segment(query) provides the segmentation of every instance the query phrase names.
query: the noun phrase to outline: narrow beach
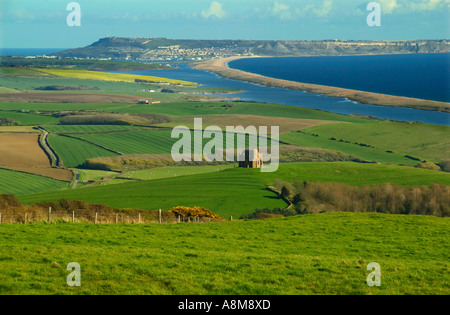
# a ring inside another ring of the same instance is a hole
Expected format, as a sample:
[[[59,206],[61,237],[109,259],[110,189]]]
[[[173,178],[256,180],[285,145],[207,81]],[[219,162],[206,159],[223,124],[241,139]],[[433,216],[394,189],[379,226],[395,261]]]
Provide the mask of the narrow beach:
[[[262,85],[295,90],[301,90],[333,97],[341,97],[364,104],[368,104],[395,107],[406,107],[424,110],[430,110],[446,112],[450,113],[450,103],[433,101],[404,97],[354,90],[336,87],[303,83],[273,78],[268,77],[235,69],[229,68],[228,63],[234,60],[245,58],[264,58],[257,56],[252,57],[248,56],[237,56],[227,58],[217,59],[213,59],[203,62],[194,64],[193,68],[214,73],[226,78],[245,81]]]

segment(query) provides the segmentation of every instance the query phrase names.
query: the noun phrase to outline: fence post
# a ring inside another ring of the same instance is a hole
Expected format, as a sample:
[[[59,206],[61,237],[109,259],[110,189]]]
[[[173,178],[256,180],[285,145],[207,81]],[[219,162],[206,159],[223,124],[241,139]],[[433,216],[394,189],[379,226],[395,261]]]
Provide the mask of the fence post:
[[[233,221],[233,217],[231,215],[230,217],[230,221]]]
[[[95,224],[97,224],[98,214],[96,211],[95,216]]]
[[[0,225],[2,222],[2,214],[0,212]]]
[[[51,223],[51,207],[49,207],[48,216],[48,223]]]
[[[116,213],[115,218],[115,222],[117,225],[118,221],[118,213]]]
[[[73,211],[72,216],[72,223],[75,223],[75,211]]]
[[[138,217],[138,224],[141,224],[141,215],[139,212]]]
[[[162,216],[161,209],[159,209],[159,224],[163,223],[162,222]]]

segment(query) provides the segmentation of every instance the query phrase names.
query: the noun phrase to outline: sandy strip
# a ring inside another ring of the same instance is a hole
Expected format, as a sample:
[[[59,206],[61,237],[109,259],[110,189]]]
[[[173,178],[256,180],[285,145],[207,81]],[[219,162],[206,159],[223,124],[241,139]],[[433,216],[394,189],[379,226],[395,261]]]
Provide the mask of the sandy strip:
[[[312,93],[322,94],[326,96],[341,97],[364,104],[368,104],[398,107],[407,107],[416,109],[442,111],[443,112],[450,112],[450,103],[424,100],[420,99],[388,95],[361,91],[341,88],[321,85],[303,83],[273,78],[229,68],[227,65],[231,61],[244,58],[263,58],[256,56],[254,57],[241,56],[219,59],[213,59],[193,65],[193,68],[215,73],[221,76],[232,79],[245,81],[263,85],[289,89],[306,91]]]

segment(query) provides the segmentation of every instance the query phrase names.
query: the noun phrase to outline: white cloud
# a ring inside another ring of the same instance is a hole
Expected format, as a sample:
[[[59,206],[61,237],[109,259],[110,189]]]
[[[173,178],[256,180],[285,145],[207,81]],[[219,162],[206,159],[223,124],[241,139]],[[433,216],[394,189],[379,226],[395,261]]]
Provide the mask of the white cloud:
[[[447,9],[450,5],[450,1],[448,0],[421,0],[419,1],[410,1],[409,3],[409,7],[414,11],[431,11],[447,5]]]
[[[225,17],[226,13],[227,12],[223,9],[223,5],[219,2],[215,1],[213,2],[212,2],[208,10],[202,10],[201,15],[205,18],[215,17],[219,19],[223,19]]]
[[[333,1],[331,0],[328,0],[324,1],[321,8],[313,9],[313,12],[319,17],[324,17],[328,16],[331,11],[333,7]]]
[[[410,12],[431,11],[436,10],[447,7],[447,10],[450,6],[450,0],[378,0],[381,6],[382,13],[386,14],[390,14],[396,11]]]
[[[381,6],[382,13],[386,14],[390,14],[395,10],[401,7],[402,5],[397,2],[399,1],[395,0],[379,0],[379,2]]]
[[[272,15],[277,17],[283,20],[287,20],[292,18],[291,10],[289,5],[281,3],[277,1],[276,1],[273,5],[269,10]]]

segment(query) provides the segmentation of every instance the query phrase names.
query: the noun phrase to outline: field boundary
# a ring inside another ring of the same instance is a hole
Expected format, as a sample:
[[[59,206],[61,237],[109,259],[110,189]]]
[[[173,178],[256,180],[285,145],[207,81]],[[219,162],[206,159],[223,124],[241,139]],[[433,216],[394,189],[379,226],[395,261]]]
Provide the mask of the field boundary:
[[[49,132],[39,125],[37,128],[43,132],[39,135],[38,141],[39,145],[41,148],[45,153],[49,159],[52,167],[59,168],[64,165],[62,161],[58,155],[51,147],[48,141],[48,138]]]
[[[120,155],[125,155],[124,153],[117,151],[114,150],[96,143],[85,139],[80,137],[73,136],[69,134],[57,134],[57,135],[74,139],[83,141],[90,144],[94,145],[100,148],[111,152]]]
[[[56,211],[50,208],[48,210],[42,209],[19,213],[15,212],[10,212],[0,211],[0,224],[36,224],[40,223],[55,224],[73,224],[80,223],[103,224],[166,224],[189,223],[199,223],[222,222],[226,219],[218,219],[206,217],[185,217],[166,211],[159,210],[149,211],[141,211],[105,213],[81,209],[70,211]],[[231,221],[236,220],[230,217]]]
[[[20,173],[30,175],[38,176],[43,178],[50,179],[61,182],[66,183],[70,183],[71,181],[62,180],[47,176],[46,176],[39,174],[27,172],[24,171],[7,168],[3,166],[0,166],[0,169],[3,170]]]

